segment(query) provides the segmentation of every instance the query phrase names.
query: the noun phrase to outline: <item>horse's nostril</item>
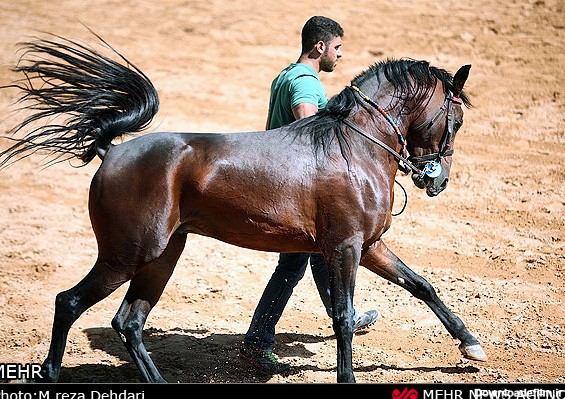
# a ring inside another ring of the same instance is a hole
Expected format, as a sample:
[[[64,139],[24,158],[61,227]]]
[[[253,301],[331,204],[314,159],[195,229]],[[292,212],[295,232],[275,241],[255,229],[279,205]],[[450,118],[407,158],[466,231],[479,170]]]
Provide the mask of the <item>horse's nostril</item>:
[[[446,187],[448,183],[448,178],[445,178],[440,187],[442,191],[443,190],[446,188]]]
[[[436,184],[440,182],[434,180],[434,184],[433,184],[429,186],[427,191],[426,192],[428,196],[433,197],[439,195],[446,187],[448,183],[448,179],[446,178],[440,183],[442,184]]]

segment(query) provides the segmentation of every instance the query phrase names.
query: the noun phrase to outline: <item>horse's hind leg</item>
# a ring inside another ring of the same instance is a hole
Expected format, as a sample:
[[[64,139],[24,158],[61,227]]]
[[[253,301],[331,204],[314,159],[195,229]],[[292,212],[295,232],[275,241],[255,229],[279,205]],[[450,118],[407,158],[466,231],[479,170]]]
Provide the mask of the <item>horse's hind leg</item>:
[[[132,279],[129,288],[119,309],[112,321],[112,326],[119,335],[138,368],[145,382],[166,382],[159,372],[143,344],[142,335],[144,325],[151,310],[157,303],[167,283],[184,248],[186,240],[186,234],[176,234],[171,239],[163,254],[156,260],[142,267]]]
[[[56,296],[54,317],[51,341],[48,355],[43,363],[41,371],[42,381],[49,382],[54,382],[58,380],[69,330],[82,313],[92,306],[106,297],[121,285],[130,279],[133,274],[134,270],[120,270],[98,260],[89,273],[76,285],[67,291],[61,292]]]
[[[479,341],[469,332],[461,319],[448,309],[446,305],[439,299],[432,285],[426,280],[414,272],[407,266],[393,253],[388,249],[382,241],[380,241],[372,247],[371,247],[362,259],[360,264],[370,270],[378,274],[384,278],[408,290],[412,295],[426,303],[443,324],[454,339],[459,339],[461,343],[459,349],[466,358],[479,361],[486,361],[487,357],[480,345]]]

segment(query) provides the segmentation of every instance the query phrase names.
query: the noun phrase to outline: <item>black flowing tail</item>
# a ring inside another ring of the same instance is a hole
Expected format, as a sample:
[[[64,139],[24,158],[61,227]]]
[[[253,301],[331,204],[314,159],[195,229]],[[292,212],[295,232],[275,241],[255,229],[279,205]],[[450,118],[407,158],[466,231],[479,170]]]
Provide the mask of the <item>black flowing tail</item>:
[[[0,168],[39,151],[46,151],[55,158],[49,164],[77,157],[82,161],[82,166],[87,165],[97,154],[102,159],[114,139],[125,134],[139,132],[147,127],[158,110],[159,100],[154,86],[144,73],[95,34],[98,38],[120,58],[123,64],[105,56],[91,48],[60,36],[53,35],[54,40],[37,40],[22,44],[23,54],[13,71],[23,74],[23,78],[4,88],[15,87],[23,92],[18,101],[22,106],[19,110],[30,109],[32,114],[12,129],[9,139],[16,142],[11,147],[0,152]],[[19,132],[25,132],[22,138],[15,138]]]

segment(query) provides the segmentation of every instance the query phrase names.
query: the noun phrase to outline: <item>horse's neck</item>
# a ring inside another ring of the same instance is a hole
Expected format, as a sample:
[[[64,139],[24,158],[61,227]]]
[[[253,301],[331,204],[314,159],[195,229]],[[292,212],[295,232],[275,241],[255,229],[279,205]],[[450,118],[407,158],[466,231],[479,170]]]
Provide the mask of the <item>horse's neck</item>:
[[[371,116],[366,118],[364,122],[364,128],[377,138],[384,138],[388,144],[397,149],[396,145],[399,141],[399,133],[405,140],[408,127],[411,121],[410,115],[406,112],[406,108],[405,100],[394,95],[394,90],[391,88],[381,87],[375,90],[373,87],[373,94],[369,97],[370,101],[365,99],[364,107]]]

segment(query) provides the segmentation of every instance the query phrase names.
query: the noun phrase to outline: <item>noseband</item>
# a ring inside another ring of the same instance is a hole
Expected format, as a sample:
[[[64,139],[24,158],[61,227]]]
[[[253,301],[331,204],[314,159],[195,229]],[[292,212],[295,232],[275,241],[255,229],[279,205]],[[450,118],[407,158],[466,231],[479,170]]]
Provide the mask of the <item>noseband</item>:
[[[406,142],[398,127],[391,117],[375,102],[369,97],[362,93],[358,87],[353,85],[349,87],[358,93],[365,101],[378,110],[394,129],[402,148],[400,154],[381,141],[367,134],[354,124],[348,120],[344,120],[345,124],[366,138],[382,147],[394,156],[400,161],[399,167],[403,172],[407,173],[411,170],[422,178],[426,175],[433,178],[438,176],[441,172],[441,158],[453,155],[453,150],[447,149],[454,132],[454,121],[452,103],[462,104],[461,100],[453,96],[452,92],[448,91],[443,104],[431,120],[418,125],[414,130],[419,130],[425,126],[428,131],[431,128],[443,113],[447,110],[446,121],[446,125],[441,140],[439,152],[434,153],[421,156],[407,157]]]
[[[410,161],[418,166],[423,165],[423,173],[431,177],[436,177],[441,173],[440,159],[454,154],[454,149],[448,150],[447,148],[452,139],[454,132],[454,121],[452,105],[453,103],[461,105],[462,101],[458,98],[453,97],[452,91],[448,91],[443,104],[435,115],[429,122],[424,122],[414,128],[415,132],[421,129],[425,126],[427,131],[431,128],[443,113],[447,110],[446,117],[446,123],[440,144],[440,150],[437,152],[421,156],[408,157]]]

